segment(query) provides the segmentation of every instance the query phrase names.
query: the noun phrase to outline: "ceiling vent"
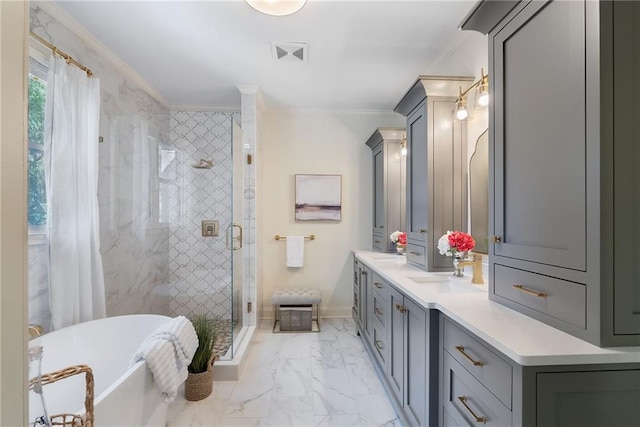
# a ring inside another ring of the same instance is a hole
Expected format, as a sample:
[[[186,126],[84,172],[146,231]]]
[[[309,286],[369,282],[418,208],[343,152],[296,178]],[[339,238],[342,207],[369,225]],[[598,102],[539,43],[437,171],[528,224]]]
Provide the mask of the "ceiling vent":
[[[297,62],[308,62],[308,44],[304,43],[280,42],[272,42],[272,52],[274,60],[278,61]]]

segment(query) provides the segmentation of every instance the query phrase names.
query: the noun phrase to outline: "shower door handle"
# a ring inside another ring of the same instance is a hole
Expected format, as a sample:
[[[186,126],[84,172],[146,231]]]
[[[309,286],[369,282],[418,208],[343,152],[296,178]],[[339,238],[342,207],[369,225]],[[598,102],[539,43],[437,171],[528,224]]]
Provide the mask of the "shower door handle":
[[[242,226],[236,224],[230,224],[226,230],[226,248],[232,250],[240,250],[243,246],[243,231]],[[239,234],[235,238],[233,235],[233,229],[237,227],[239,230]],[[235,240],[239,241],[239,245],[237,248],[235,245]],[[231,244],[229,243],[231,239]]]
[[[237,250],[242,249],[243,245],[243,229],[241,225],[237,224],[232,224],[233,229],[234,228],[238,227],[239,232],[237,237],[233,237],[232,240],[238,240],[239,244],[239,247],[235,247],[235,245],[233,246],[233,250]]]

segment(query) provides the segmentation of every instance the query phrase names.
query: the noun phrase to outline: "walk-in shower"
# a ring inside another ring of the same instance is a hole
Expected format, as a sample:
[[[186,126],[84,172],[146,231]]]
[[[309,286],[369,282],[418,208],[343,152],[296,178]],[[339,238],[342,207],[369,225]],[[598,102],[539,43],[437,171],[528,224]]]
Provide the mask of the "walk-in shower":
[[[161,214],[167,216],[162,221],[169,224],[169,314],[191,316],[201,313],[216,318],[219,332],[216,348],[219,360],[232,360],[234,355],[234,345],[242,335],[242,328],[247,325],[246,313],[251,299],[248,288],[244,286],[245,251],[243,230],[249,227],[244,222],[244,152],[238,114],[211,112],[195,112],[177,111],[171,113],[169,145],[162,147],[159,180]]]

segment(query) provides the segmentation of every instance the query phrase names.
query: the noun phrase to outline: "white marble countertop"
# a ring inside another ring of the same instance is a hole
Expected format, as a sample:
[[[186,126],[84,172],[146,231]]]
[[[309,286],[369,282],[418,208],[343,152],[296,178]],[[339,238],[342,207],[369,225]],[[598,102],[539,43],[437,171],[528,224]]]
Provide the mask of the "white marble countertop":
[[[488,299],[488,285],[472,285],[470,267],[463,278],[453,277],[451,273],[429,273],[406,264],[406,257],[390,253],[382,253],[365,250],[354,251],[357,258],[412,299],[426,308],[437,309],[520,365],[527,366],[616,363],[640,363],[640,347],[622,347],[600,348]]]

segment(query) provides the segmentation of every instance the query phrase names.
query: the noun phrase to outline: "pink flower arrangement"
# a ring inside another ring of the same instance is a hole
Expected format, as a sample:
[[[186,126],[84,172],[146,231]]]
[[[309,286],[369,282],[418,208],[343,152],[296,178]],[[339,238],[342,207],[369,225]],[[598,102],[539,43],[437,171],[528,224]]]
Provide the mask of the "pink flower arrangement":
[[[407,237],[405,232],[395,231],[390,236],[390,240],[397,245],[402,245],[402,246],[406,245],[407,241]]]
[[[438,242],[438,248],[441,255],[451,256],[460,253],[464,253],[471,250],[475,247],[475,241],[471,235],[467,233],[458,231],[447,231],[447,233],[440,238]]]

